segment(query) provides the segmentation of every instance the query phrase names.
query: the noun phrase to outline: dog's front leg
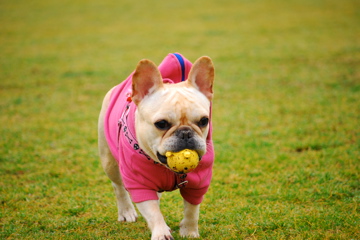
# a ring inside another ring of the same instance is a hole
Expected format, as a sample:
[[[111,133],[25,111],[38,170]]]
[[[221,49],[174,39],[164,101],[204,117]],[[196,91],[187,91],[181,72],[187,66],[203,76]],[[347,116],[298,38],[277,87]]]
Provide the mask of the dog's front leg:
[[[200,204],[196,205],[194,205],[184,200],[184,219],[181,221],[180,226],[180,235],[183,237],[189,237],[196,238],[200,237],[198,230],[198,224],[199,216]]]
[[[165,222],[163,215],[162,215],[160,210],[159,201],[157,200],[149,200],[139,203],[137,203],[137,207],[142,215],[146,220],[149,227],[152,233],[152,235],[151,240],[173,240],[173,237],[171,236],[170,229]]]

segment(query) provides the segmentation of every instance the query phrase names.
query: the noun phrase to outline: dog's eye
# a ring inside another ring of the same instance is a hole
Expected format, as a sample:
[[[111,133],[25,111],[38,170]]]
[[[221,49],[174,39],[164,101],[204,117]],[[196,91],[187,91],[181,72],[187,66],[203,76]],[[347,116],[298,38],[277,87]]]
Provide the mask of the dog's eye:
[[[204,117],[202,118],[201,119],[198,123],[198,126],[201,127],[206,127],[208,125],[209,119],[210,118]]]
[[[171,124],[165,120],[161,120],[157,122],[154,124],[159,130],[168,130],[171,126]]]

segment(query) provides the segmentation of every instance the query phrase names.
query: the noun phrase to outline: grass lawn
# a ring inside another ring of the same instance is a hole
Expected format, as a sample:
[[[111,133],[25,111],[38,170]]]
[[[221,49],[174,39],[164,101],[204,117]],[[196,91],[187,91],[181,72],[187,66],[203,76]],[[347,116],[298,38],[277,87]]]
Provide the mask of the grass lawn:
[[[115,198],[110,182],[101,169],[97,153],[97,119],[103,97],[106,91],[126,78],[140,59],[149,58],[158,64],[170,52],[179,52],[192,61],[203,55],[208,55],[213,59],[216,69],[216,78],[213,122],[216,157],[212,185],[201,207],[200,233],[203,239],[360,239],[360,25],[360,2],[356,0],[297,0],[281,1],[249,0],[147,1],[74,0],[70,1],[18,0],[0,2],[0,202],[0,239],[150,239],[150,232],[141,216],[136,224],[118,223]],[[175,238],[179,238],[179,222],[182,216],[182,201],[178,192],[163,193],[162,210]]]

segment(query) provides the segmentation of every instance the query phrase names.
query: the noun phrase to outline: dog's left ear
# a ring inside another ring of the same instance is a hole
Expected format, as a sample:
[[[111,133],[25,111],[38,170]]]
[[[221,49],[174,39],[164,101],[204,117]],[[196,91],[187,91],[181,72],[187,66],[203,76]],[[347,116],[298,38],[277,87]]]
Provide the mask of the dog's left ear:
[[[188,81],[189,84],[197,89],[201,92],[211,101],[213,97],[213,93],[214,71],[214,66],[211,59],[208,57],[204,56],[196,60],[191,69],[189,74]]]
[[[163,87],[163,83],[161,75],[156,65],[150,60],[144,59],[139,62],[133,75],[132,80],[132,100],[137,106],[145,96],[154,92],[159,89]]]

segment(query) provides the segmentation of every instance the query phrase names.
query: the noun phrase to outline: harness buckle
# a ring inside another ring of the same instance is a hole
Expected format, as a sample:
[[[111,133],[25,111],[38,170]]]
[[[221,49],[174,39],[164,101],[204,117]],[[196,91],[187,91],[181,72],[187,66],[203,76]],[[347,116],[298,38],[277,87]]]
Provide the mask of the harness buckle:
[[[178,186],[176,187],[180,188],[185,187],[188,182],[187,180],[186,180],[182,182],[176,185]]]

